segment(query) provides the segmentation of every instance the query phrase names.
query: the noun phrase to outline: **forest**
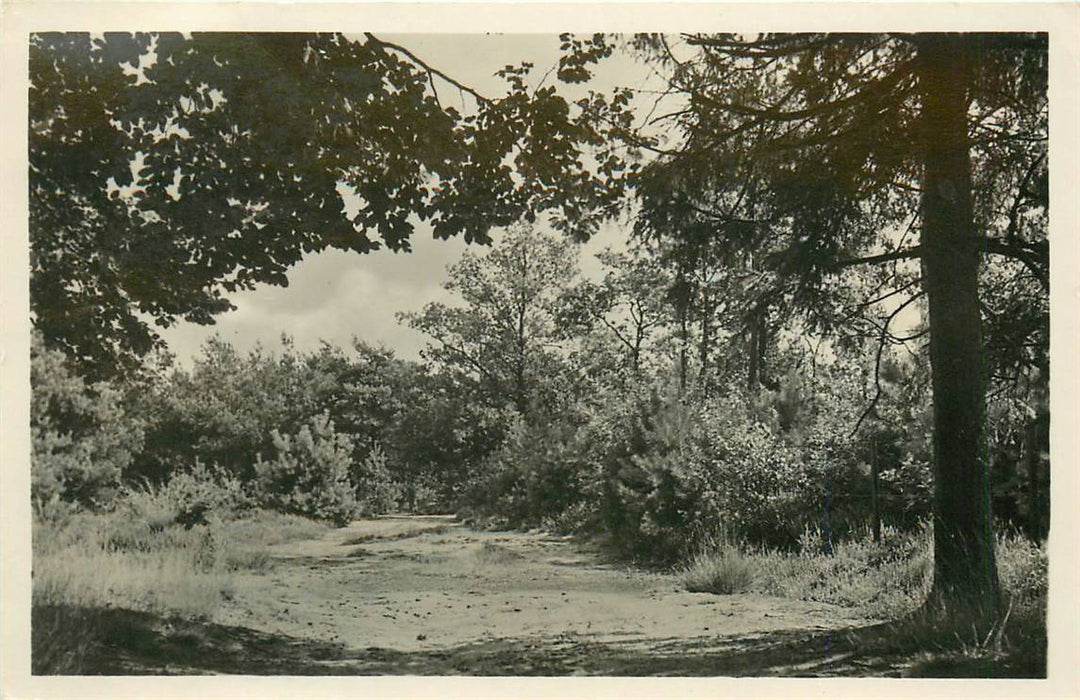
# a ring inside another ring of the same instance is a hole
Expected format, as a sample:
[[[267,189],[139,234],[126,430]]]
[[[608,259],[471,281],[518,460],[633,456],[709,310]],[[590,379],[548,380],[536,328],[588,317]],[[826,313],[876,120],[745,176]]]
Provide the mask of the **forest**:
[[[850,652],[896,662],[822,670],[857,675],[1045,676],[1050,470],[1047,35],[1039,34],[552,35],[555,65],[508,64],[499,73],[506,92],[486,95],[412,52],[406,38],[332,34],[38,33],[30,41],[31,398],[35,674],[193,672],[205,659],[171,671],[153,654],[117,641],[150,618],[213,622],[245,597],[245,583],[286,569],[273,552],[367,522],[441,522],[420,538],[474,531],[482,556],[510,546],[489,533],[546,533],[687,595],[752,596],[828,605],[856,618]],[[288,286],[291,267],[320,250],[406,255],[419,231],[471,243],[446,269],[442,300],[398,311],[398,322],[427,339],[419,359],[405,359],[358,328],[351,345],[291,338],[245,350],[215,335],[191,362],[179,362],[156,329],[213,322],[233,308],[229,295],[267,285]],[[704,658],[692,667],[618,666],[611,650],[585,672],[765,676],[766,665]],[[492,654],[469,667],[422,666],[418,672],[563,675],[548,649],[546,667],[499,666]],[[653,86],[594,88],[592,82],[610,60],[648,70]],[[587,259],[581,246],[606,226],[620,241]],[[273,672],[233,658],[225,672]],[[388,664],[366,672],[414,673]]]

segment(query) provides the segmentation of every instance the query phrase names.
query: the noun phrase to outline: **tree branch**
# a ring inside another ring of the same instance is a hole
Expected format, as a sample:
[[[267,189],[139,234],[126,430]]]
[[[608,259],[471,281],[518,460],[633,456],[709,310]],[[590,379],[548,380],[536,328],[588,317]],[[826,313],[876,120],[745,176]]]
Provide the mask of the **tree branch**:
[[[835,270],[862,264],[873,264],[895,260],[919,258],[921,255],[921,246],[911,247],[877,255],[855,258],[849,258],[835,262],[832,266]]]
[[[875,361],[874,381],[875,385],[875,395],[862,413],[848,437],[854,437],[867,417],[874,413],[879,402],[883,392],[880,381],[880,366],[887,338],[891,337],[888,330],[890,324],[906,307],[922,296],[921,292],[913,296],[901,304],[885,317],[881,326]],[[916,334],[909,339],[915,339],[926,332]]]
[[[397,44],[383,40],[366,31],[364,35],[368,41],[384,49],[389,49],[401,54],[428,74],[430,82],[431,76],[436,76],[455,87],[460,91],[469,94],[481,104],[489,105],[494,104],[494,101],[425,62],[408,49]]]

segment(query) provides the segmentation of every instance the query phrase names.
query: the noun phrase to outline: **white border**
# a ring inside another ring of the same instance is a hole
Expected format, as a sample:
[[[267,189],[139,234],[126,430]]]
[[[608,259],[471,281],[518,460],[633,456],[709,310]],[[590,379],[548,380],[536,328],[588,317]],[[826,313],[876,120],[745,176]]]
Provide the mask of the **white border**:
[[[501,697],[691,697],[734,696],[775,697],[1080,697],[1080,581],[1077,564],[1078,441],[1077,398],[1080,394],[1080,375],[1072,367],[1080,347],[1080,276],[1078,268],[1080,126],[1080,4],[880,3],[729,4],[725,3],[434,4],[309,2],[304,4],[175,2],[151,0],[139,3],[85,2],[61,3],[8,2],[0,6],[3,40],[0,49],[0,106],[2,110],[0,227],[0,479],[2,628],[0,632],[0,697],[413,697],[446,698]],[[1051,589],[1049,679],[1044,681],[952,681],[848,679],[808,680],[768,679],[516,679],[383,677],[334,679],[309,677],[29,678],[29,382],[26,124],[27,33],[42,30],[302,30],[461,33],[484,31],[529,33],[741,30],[761,31],[921,31],[1034,30],[1051,32],[1051,307],[1053,508],[1049,548]]]

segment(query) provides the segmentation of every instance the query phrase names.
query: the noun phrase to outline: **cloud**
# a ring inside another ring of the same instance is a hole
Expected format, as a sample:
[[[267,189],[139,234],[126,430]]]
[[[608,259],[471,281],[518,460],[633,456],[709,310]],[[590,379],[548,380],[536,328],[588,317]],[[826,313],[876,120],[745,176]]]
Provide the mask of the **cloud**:
[[[424,336],[398,323],[395,317],[396,312],[418,310],[431,301],[448,298],[448,293],[442,289],[446,266],[457,260],[467,245],[461,240],[440,241],[432,240],[418,232],[412,253],[396,253],[383,249],[366,255],[335,250],[329,250],[309,256],[289,270],[289,287],[262,285],[256,289],[232,295],[235,311],[221,315],[213,326],[182,324],[161,333],[171,349],[184,364],[197,355],[202,344],[216,332],[242,350],[247,350],[259,343],[269,347],[276,346],[282,333],[291,335],[300,349],[313,349],[324,339],[337,345],[348,345],[353,336],[376,345],[381,343],[395,350],[403,357],[416,359],[425,342]]]
[[[451,301],[451,294],[442,289],[447,266],[456,262],[467,249],[482,254],[487,249],[455,238],[446,241],[431,239],[430,229],[420,225],[414,235],[410,254],[381,250],[364,255],[331,249],[305,258],[288,272],[289,287],[264,286],[230,296],[237,310],[219,316],[215,325],[205,326],[183,323],[161,334],[183,365],[198,355],[203,342],[217,333],[243,352],[260,343],[268,348],[276,347],[282,334],[292,336],[298,349],[316,349],[322,340],[347,347],[354,336],[373,345],[384,345],[406,359],[417,359],[428,338],[397,322],[397,312],[417,311],[431,301]],[[622,229],[612,224],[603,228],[594,239],[580,249],[580,266],[585,276],[596,277],[602,272],[593,255],[608,246],[625,246]]]

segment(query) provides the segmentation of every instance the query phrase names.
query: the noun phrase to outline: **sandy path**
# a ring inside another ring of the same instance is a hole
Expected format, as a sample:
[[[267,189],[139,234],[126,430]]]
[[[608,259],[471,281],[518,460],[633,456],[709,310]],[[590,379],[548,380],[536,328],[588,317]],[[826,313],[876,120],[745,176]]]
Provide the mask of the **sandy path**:
[[[566,539],[539,533],[495,533],[476,531],[443,517],[387,517],[353,523],[318,540],[295,542],[272,549],[275,565],[269,572],[238,574],[235,595],[214,621],[272,634],[339,644],[352,649],[377,648],[405,652],[426,651],[511,640],[518,644],[534,641],[547,645],[594,643],[661,655],[667,647],[684,655],[688,649],[716,652],[738,639],[782,631],[818,631],[845,628],[865,623],[840,607],[747,595],[719,596],[682,592],[672,577],[603,564],[598,556]]]

